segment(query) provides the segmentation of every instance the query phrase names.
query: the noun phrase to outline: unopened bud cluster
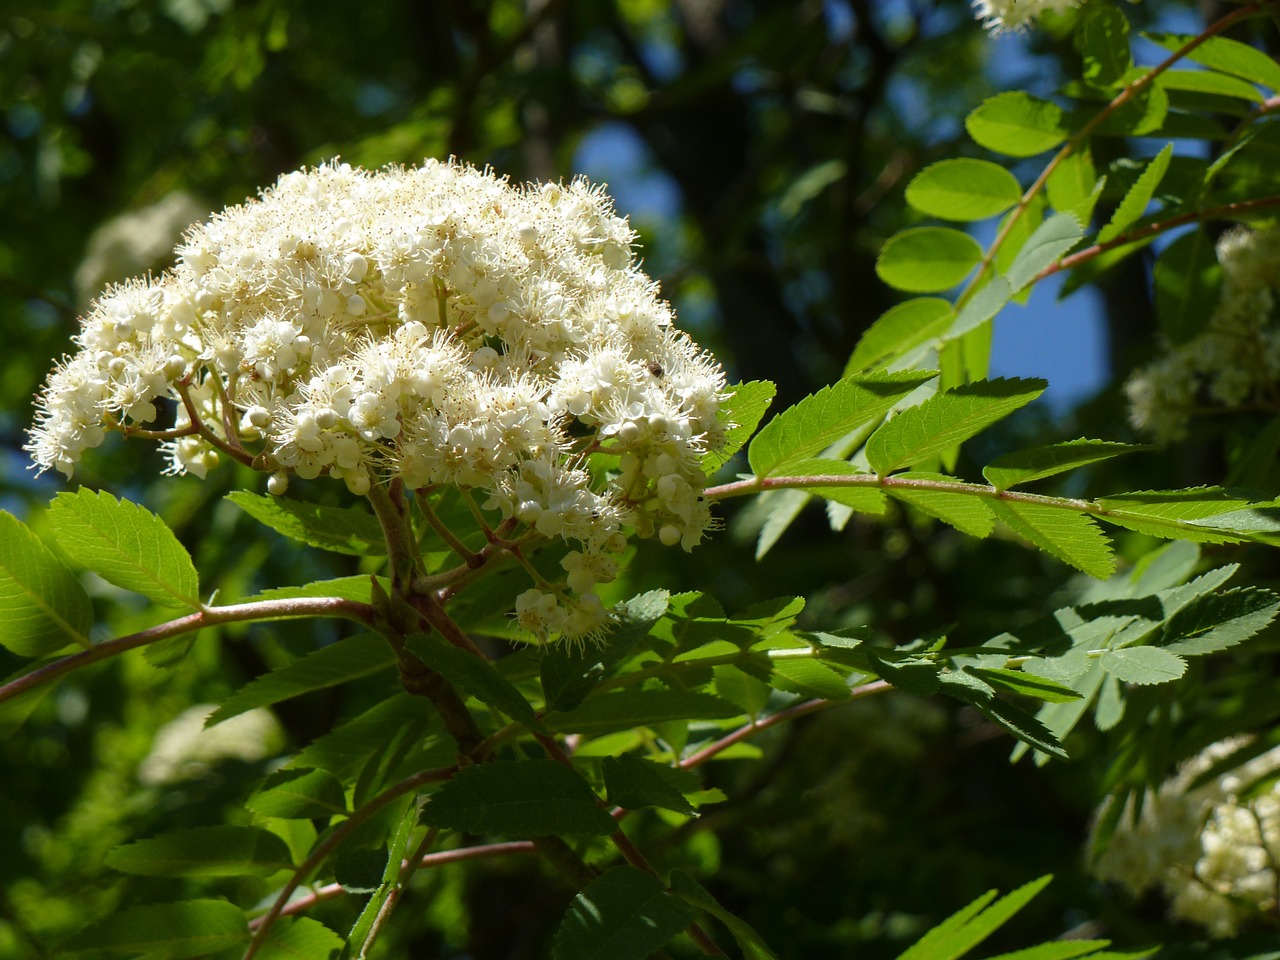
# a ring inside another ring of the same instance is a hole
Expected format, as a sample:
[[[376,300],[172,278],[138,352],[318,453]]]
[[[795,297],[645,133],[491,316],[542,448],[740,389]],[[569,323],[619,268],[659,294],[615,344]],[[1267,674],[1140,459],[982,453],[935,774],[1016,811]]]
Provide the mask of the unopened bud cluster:
[[[614,576],[612,554],[625,545],[625,531],[691,549],[713,523],[702,491],[705,459],[725,444],[725,378],[719,365],[672,325],[671,310],[636,263],[633,232],[603,192],[586,182],[518,186],[467,165],[429,161],[420,167],[369,172],[336,163],[285,175],[257,200],[228,209],[186,233],[172,272],[112,288],[93,304],[76,339],[80,351],[62,362],[48,380],[28,449],[37,465],[70,474],[84,451],[101,443],[107,430],[148,431],[165,439],[171,472],[204,475],[223,455],[236,455],[271,475],[269,490],[284,493],[290,478],[339,477],[357,494],[394,478],[415,489],[449,486],[482,492],[485,506],[542,534],[581,546],[565,560],[573,604],[522,597],[519,618],[538,633],[604,622],[591,587]],[[176,420],[155,426],[165,399],[176,401]]]
[[[1168,901],[1171,916],[1203,926],[1213,937],[1231,937],[1257,919],[1276,914],[1278,877],[1275,858],[1280,849],[1280,747],[1272,749],[1197,786],[1198,781],[1218,763],[1249,744],[1246,738],[1216,743],[1184,764],[1175,776],[1147,795],[1135,821],[1131,798],[1106,849],[1094,865],[1094,873],[1102,879],[1118,883],[1135,895],[1156,887]]]
[[[1276,292],[1280,287],[1280,227],[1254,231],[1239,227],[1223,235],[1217,245],[1217,257],[1223,271],[1220,300],[1203,332],[1135,373],[1126,385],[1132,423],[1164,442],[1182,439],[1194,414],[1210,410],[1254,408],[1280,412],[1280,324],[1276,323]]]

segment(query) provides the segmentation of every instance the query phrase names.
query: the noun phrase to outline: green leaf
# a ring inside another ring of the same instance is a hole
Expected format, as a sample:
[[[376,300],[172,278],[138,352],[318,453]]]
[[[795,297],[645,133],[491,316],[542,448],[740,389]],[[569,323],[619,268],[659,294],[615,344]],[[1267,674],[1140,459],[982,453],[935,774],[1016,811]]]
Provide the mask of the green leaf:
[[[1072,688],[1049,679],[1020,671],[1000,668],[982,668],[969,666],[964,669],[1000,690],[1048,702],[1068,702],[1080,699],[1082,695]]]
[[[726,462],[748,442],[776,394],[776,385],[768,381],[750,381],[733,385],[728,388],[728,396],[721,406],[720,415],[723,421],[735,424],[726,431],[726,441],[724,446],[713,454],[709,453],[704,457],[703,464],[704,470],[712,470]]]
[[[0,741],[7,739],[20,729],[25,722],[45,698],[55,689],[56,685],[51,683],[42,683],[0,702]],[[16,679],[53,661],[42,661],[35,664],[29,664],[27,668],[0,680],[0,686]]]
[[[345,784],[353,783],[370,764],[378,763],[390,752],[403,749],[406,744],[420,742],[432,724],[432,717],[422,709],[422,698],[398,693],[378,703],[358,716],[315,740],[294,757],[290,765],[299,768],[321,768],[332,773]],[[453,742],[441,740],[442,763],[450,762],[456,752]]]
[[[1083,79],[1093,87],[1108,88],[1122,80],[1132,65],[1129,41],[1129,23],[1120,10],[1107,6],[1093,5],[1087,8],[1081,23],[1077,26],[1073,39],[1083,61]]]
[[[1107,579],[1114,570],[1114,556],[1107,537],[1090,517],[1060,508],[1022,501],[992,500],[990,505],[998,517],[1017,533],[1038,547],[1089,575],[1099,579]]]
[[[1007,271],[1006,278],[1012,291],[1016,293],[1032,282],[1041,271],[1054,264],[1069,250],[1078,243],[1083,234],[1080,221],[1071,213],[1057,213],[1039,226],[1030,236]]]
[[[751,717],[758,717],[767,704],[772,692],[770,686],[750,673],[736,666],[725,664],[714,666],[713,671],[715,691],[718,696],[736,705]]]
[[[423,811],[421,820],[428,825],[467,833],[501,835],[525,838],[555,834],[574,835],[599,835],[612,833],[618,828],[616,822],[599,804],[595,795],[579,774],[563,764],[550,760],[518,760],[494,762],[465,767],[433,793]]]
[[[629,810],[652,806],[687,814],[694,814],[694,809],[671,781],[669,774],[683,772],[628,754],[615,757],[605,757],[602,762],[602,770],[608,802]]]
[[[1169,97],[1165,90],[1157,86],[1149,86],[1106,117],[1094,131],[1098,135],[1129,137],[1149,135],[1161,130],[1169,114]]]
[[[961,282],[982,259],[983,251],[979,242],[969,235],[953,228],[929,226],[906,229],[892,236],[882,247],[876,262],[876,274],[889,286],[908,292],[925,293],[947,290]]]
[[[894,498],[908,504],[923,513],[947,524],[968,535],[981,539],[990,535],[995,525],[995,517],[984,499],[975,494],[988,488],[955,482],[953,478],[940,474],[909,472],[896,475],[895,480],[922,479],[951,482],[957,491],[972,490],[976,493],[951,492],[928,489],[911,489],[907,487],[890,486],[887,491]]]
[[[60,492],[50,505],[49,519],[61,546],[80,563],[113,584],[140,594],[165,607],[200,607],[198,576],[189,554],[161,518],[129,500],[117,500],[106,492],[94,492],[83,488],[74,493]]]
[[[416,634],[407,639],[408,648],[429,667],[471,696],[530,728],[542,729],[533,708],[523,694],[487,660],[454,646],[436,634]]]
[[[847,377],[891,364],[900,357],[942,335],[950,325],[955,315],[950,303],[945,299],[933,297],[919,297],[897,304],[878,317],[863,334],[847,363],[843,375]]]
[[[996,891],[990,891],[931,930],[900,956],[898,960],[955,960],[979,944],[1013,917],[1050,882],[1052,876],[1045,876],[1013,891],[992,904]]]
[[[878,475],[885,476],[897,469],[919,463],[970,438],[988,426],[1002,419],[1040,395],[1048,384],[1043,380],[998,379],[967,384],[936,395],[918,406],[906,409],[879,428],[866,443],[867,460]]]
[[[936,375],[933,371],[904,371],[866,375],[847,379],[825,387],[774,417],[753,440],[748,450],[749,463],[755,475],[762,478],[776,474],[785,466],[811,457],[846,435],[855,428],[883,417],[894,406]]]
[[[344,639],[313,651],[286,665],[256,678],[226,699],[206,722],[206,726],[213,726],[241,713],[382,671],[395,664],[395,655],[387,641],[381,635],[369,633]]]
[[[1229,516],[1248,505],[1248,501],[1230,495],[1218,488],[1210,487],[1168,491],[1143,491],[1103,498],[1098,501],[1098,506],[1104,511],[1101,515],[1106,521],[1138,532],[1169,539],[1184,539],[1196,542],[1222,543],[1240,541],[1246,535],[1213,526],[1216,518]]]
[[[1080,940],[1072,939],[1051,941],[1031,947],[998,955],[987,960],[1068,960],[1094,953],[1110,944],[1109,940]]]
[[[1000,214],[1021,200],[1021,187],[1012,173],[991,161],[958,157],[934,163],[918,173],[906,187],[905,196],[908,203],[920,212],[943,219],[959,221],[976,221]]]
[[[371,601],[372,583],[375,579],[384,592],[388,592],[391,587],[390,581],[382,577],[373,578],[368,575],[352,575],[291,586],[270,588],[248,598],[245,602],[264,600],[294,599],[308,597],[334,597],[366,603]],[[284,615],[259,619],[255,622],[264,622],[271,619],[285,619]]]
[[[1135,646],[1106,651],[1099,656],[1099,663],[1104,669],[1121,681],[1142,685],[1165,683],[1180,678],[1186,669],[1186,660],[1164,649],[1148,646]]]
[[[182,829],[117,847],[108,852],[105,859],[106,865],[122,872],[148,876],[180,876],[211,877],[234,876],[265,876],[293,866],[289,849],[280,837],[262,828],[224,825]]]
[[[210,954],[249,942],[250,934],[246,918],[240,908],[224,900],[195,900],[182,902],[134,907],[118,911],[74,935],[60,946],[59,957],[74,957],[79,954],[99,955],[104,952],[134,956],[145,956],[147,960],[178,960]]]
[[[255,956],[259,960],[328,960],[345,946],[345,942],[338,934],[318,921],[303,917],[277,919]]]
[[[694,921],[694,910],[681,899],[668,892],[657,877],[629,866],[619,866],[611,869],[589,884],[576,896],[552,941],[551,952],[553,960],[643,960]]]
[[[1155,307],[1161,330],[1172,346],[1177,346],[1187,342],[1204,329],[1218,302],[1221,270],[1217,260],[1213,241],[1204,229],[1197,228],[1180,237],[1163,250],[1155,262],[1152,275]]]
[[[544,721],[549,728],[558,732],[598,735],[619,730],[674,721],[710,719],[725,719],[740,715],[741,711],[734,705],[713,695],[675,690],[647,689],[610,692],[588,698],[574,710],[564,712],[554,711],[545,715]]]
[[[255,494],[247,491],[234,491],[225,497],[257,520],[284,536],[323,550],[359,556],[378,556],[386,553],[385,539],[375,517],[365,511],[353,508],[336,508],[275,496]]]
[[[1171,653],[1183,655],[1202,655],[1228,649],[1252,637],[1271,623],[1280,607],[1280,598],[1269,591],[1250,587],[1242,587],[1200,597],[1173,615],[1164,626],[1160,643],[1161,648]]]
[[[1280,92],[1280,66],[1267,54],[1247,44],[1224,37],[1211,37],[1188,53],[1188,59],[1220,72],[1229,74]],[[1143,33],[1144,37],[1172,51],[1176,51],[1198,37],[1187,35],[1163,33]]]
[[[776,956],[764,940],[751,926],[721,905],[707,890],[692,877],[678,870],[672,870],[670,876],[671,890],[691,905],[708,913],[720,920],[730,931],[742,949],[746,960],[777,960]]]
[[[347,812],[343,786],[332,773],[321,769],[286,768],[271,774],[260,783],[255,791],[244,803],[247,808],[262,817],[286,819],[308,819],[323,818]]]
[[[776,658],[771,661],[772,672],[769,681],[776,688],[808,698],[839,700],[849,698],[849,687],[845,677],[821,661],[810,658]]]
[[[1010,300],[1013,292],[1007,280],[1002,277],[994,277],[980,289],[961,310],[944,334],[944,340],[947,346],[982,326],[995,317]]]
[[[1066,140],[1068,132],[1064,124],[1063,111],[1056,105],[1020,91],[1008,91],[990,98],[969,114],[965,121],[966,129],[975,142],[995,152],[1017,157],[1031,157],[1054,147]]]
[[[1133,452],[1155,449],[1149,445],[1135,445],[1109,441],[1081,439],[1021,450],[999,457],[983,468],[983,475],[996,489],[1003,490]]]
[[[1169,70],[1158,76],[1154,82],[1166,89],[1230,97],[1257,103],[1263,102],[1264,98],[1253,84],[1225,74],[1201,70]]]
[[[1022,743],[1029,745],[1047,756],[1065,760],[1070,759],[1059,739],[1050,728],[1035,716],[1012,704],[999,700],[993,699],[988,701],[975,703],[980,712],[1015,737]]]
[[[88,634],[93,622],[92,603],[75,575],[23,524],[8,512],[0,510],[0,644],[21,657],[40,657],[61,649],[71,643],[89,647]]]
[[[1046,190],[1050,204],[1055,210],[1075,217],[1079,224],[1087,225],[1091,222],[1093,211],[1105,185],[1106,177],[1098,178],[1090,150],[1086,146],[1069,154],[1054,170],[1046,183]]]
[[[1170,143],[1148,162],[1140,175],[1130,188],[1106,225],[1099,233],[1097,239],[1099,243],[1110,242],[1143,217],[1169,166],[1174,146]]]

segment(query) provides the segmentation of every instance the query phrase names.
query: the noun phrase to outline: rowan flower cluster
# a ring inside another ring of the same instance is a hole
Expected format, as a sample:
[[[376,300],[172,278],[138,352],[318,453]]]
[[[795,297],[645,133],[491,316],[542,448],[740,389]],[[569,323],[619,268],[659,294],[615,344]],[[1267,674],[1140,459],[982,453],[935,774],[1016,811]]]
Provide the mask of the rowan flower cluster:
[[[1223,272],[1220,300],[1203,332],[1135,373],[1126,384],[1131,420],[1137,428],[1150,431],[1162,443],[1184,438],[1191,417],[1204,409],[1256,407],[1280,412],[1280,324],[1275,323],[1276,292],[1280,287],[1280,227],[1261,230],[1236,229],[1224,234],[1217,244],[1217,256]]]
[[[971,0],[975,15],[992,34],[998,34],[1005,31],[1015,31],[1024,29],[1041,14],[1047,11],[1061,12],[1079,6],[1080,0]]]
[[[339,477],[357,495],[394,478],[415,490],[448,486],[480,492],[486,508],[579,548],[565,558],[568,589],[521,597],[518,619],[536,633],[593,634],[605,621],[593,587],[612,578],[626,531],[690,549],[713,524],[702,491],[705,459],[725,445],[725,376],[716,362],[673,326],[671,310],[636,263],[633,232],[602,191],[586,182],[518,186],[467,165],[429,161],[419,167],[366,172],[337,162],[285,175],[257,200],[232,207],[187,231],[172,272],[112,287],[93,304],[76,339],[79,351],[63,361],[48,379],[28,448],[37,466],[71,474],[77,461],[112,429],[163,439],[173,472],[202,475],[228,455],[271,474],[269,490],[282,494],[290,478]]]
[[[1156,887],[1169,902],[1170,915],[1201,925],[1214,937],[1232,937],[1258,915],[1275,915],[1277,883],[1276,855],[1280,852],[1280,784],[1275,778],[1280,769],[1280,748],[1274,748],[1198,786],[1194,784],[1217,764],[1249,744],[1247,738],[1218,742],[1184,764],[1176,775],[1144,798],[1141,814],[1135,820],[1131,798],[1106,849],[1092,869],[1099,878],[1118,883],[1135,895]]]

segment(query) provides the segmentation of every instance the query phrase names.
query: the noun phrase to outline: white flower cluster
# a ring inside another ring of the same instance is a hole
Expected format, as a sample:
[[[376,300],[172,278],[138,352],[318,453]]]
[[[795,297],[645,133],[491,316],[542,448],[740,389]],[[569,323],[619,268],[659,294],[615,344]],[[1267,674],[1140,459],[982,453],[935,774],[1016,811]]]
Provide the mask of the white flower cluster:
[[[1079,6],[1081,0],[972,0],[971,4],[977,17],[992,34],[998,34],[1004,31],[1023,30],[1041,14],[1047,11],[1059,12]]]
[[[1184,764],[1176,775],[1146,797],[1135,823],[1131,798],[1104,853],[1092,867],[1097,877],[1120,884],[1136,895],[1157,887],[1169,902],[1170,915],[1198,924],[1215,937],[1231,937],[1260,914],[1274,915],[1277,908],[1277,859],[1280,855],[1280,782],[1272,782],[1280,770],[1280,748],[1274,748],[1197,787],[1191,786],[1217,763],[1248,744],[1247,738],[1239,738],[1214,744]]]
[[[634,234],[603,192],[586,182],[518,186],[467,165],[428,161],[421,166],[369,172],[336,163],[285,175],[258,199],[226,210],[186,233],[175,268],[160,278],[114,286],[93,304],[76,339],[80,349],[50,375],[28,447],[37,466],[66,472],[112,428],[136,433],[158,418],[161,398],[177,400],[176,424],[164,430],[172,472],[202,475],[224,455],[234,455],[273,475],[268,489],[283,493],[289,476],[342,478],[357,495],[393,477],[414,489],[448,485],[487,493],[486,508],[582,548],[565,559],[573,601],[523,596],[518,617],[530,629],[590,635],[604,620],[592,587],[611,578],[627,530],[690,549],[713,523],[705,501],[703,459],[725,444],[725,377],[719,365],[672,325],[672,312],[634,260]],[[605,472],[587,461],[596,452],[612,457]]]
[[[1280,402],[1280,324],[1275,322],[1276,292],[1280,287],[1280,227],[1253,231],[1241,227],[1224,234],[1217,243],[1217,256],[1223,270],[1220,301],[1203,332],[1135,373],[1126,384],[1131,420],[1137,428],[1151,431],[1161,443],[1184,438],[1190,418],[1199,410],[1213,406],[1230,409],[1255,405],[1274,410]]]

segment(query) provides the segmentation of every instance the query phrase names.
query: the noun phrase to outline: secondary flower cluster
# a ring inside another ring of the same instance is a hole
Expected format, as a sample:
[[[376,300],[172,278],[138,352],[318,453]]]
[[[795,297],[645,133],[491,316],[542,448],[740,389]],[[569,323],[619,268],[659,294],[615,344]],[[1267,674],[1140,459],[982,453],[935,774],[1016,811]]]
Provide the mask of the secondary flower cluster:
[[[589,635],[604,619],[591,588],[613,576],[612,554],[625,544],[624,529],[690,549],[713,523],[702,493],[705,459],[725,445],[723,370],[672,324],[671,310],[635,262],[633,232],[603,192],[586,182],[518,186],[467,165],[429,161],[419,167],[368,172],[337,163],[285,175],[258,199],[226,210],[187,232],[172,272],[112,288],[93,304],[76,339],[80,350],[52,372],[27,449],[38,466],[70,473],[85,450],[100,444],[109,428],[164,438],[173,473],[203,474],[228,454],[271,474],[270,491],[283,493],[290,475],[339,477],[358,495],[393,477],[416,489],[447,485],[486,493],[486,506],[543,534],[580,544],[565,562],[574,601],[523,597],[518,616],[535,632],[572,629]],[[155,427],[163,397],[176,401],[176,421]]]
[[[1278,876],[1274,858],[1280,849],[1280,783],[1273,779],[1280,770],[1280,748],[1274,748],[1195,787],[1195,782],[1220,762],[1249,744],[1247,738],[1216,743],[1184,764],[1176,775],[1147,797],[1135,822],[1131,799],[1107,848],[1093,867],[1097,877],[1121,884],[1136,895],[1156,886],[1168,900],[1172,916],[1200,924],[1214,937],[1234,936],[1253,916],[1275,914]]]
[[[1035,20],[1042,13],[1048,11],[1060,12],[1080,5],[1080,0],[972,0],[975,16],[982,21],[984,26],[995,35],[1007,30],[1022,30]]]
[[[1239,228],[1224,234],[1217,244],[1217,256],[1223,272],[1220,301],[1203,332],[1135,373],[1125,386],[1130,404],[1130,418],[1136,427],[1151,431],[1159,441],[1172,441],[1184,438],[1189,420],[1198,410],[1211,407],[1238,408],[1253,405],[1274,411],[1280,410],[1280,325],[1275,322],[1276,292],[1280,287],[1280,227],[1256,231]]]

